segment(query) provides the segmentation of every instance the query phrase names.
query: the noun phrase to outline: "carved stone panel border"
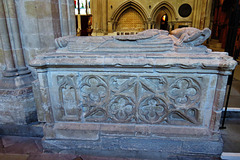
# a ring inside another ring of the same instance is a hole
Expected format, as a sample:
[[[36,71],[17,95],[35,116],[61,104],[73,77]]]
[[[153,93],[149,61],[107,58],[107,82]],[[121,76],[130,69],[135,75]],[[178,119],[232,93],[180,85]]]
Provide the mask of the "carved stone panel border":
[[[195,125],[197,126],[202,124],[201,114],[202,112],[201,102],[203,81],[203,77],[189,75],[165,74],[161,75],[141,74],[105,73],[98,74],[94,72],[92,74],[79,72],[73,75],[69,73],[63,74],[53,75],[52,79],[57,81],[52,84],[57,86],[53,87],[54,93],[58,92],[58,95],[52,95],[53,97],[58,96],[58,98],[54,98],[60,102],[53,102],[54,113],[56,121],[71,121],[114,123],[147,124],[158,124],[181,125]]]

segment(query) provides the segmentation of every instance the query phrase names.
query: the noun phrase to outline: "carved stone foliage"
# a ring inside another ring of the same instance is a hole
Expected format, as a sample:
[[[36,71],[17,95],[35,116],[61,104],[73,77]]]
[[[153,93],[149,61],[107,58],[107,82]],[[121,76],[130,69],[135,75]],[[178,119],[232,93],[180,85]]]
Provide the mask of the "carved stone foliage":
[[[198,125],[201,123],[198,117],[200,113],[201,84],[201,80],[188,77],[156,76],[117,75],[85,75],[77,80],[73,77],[69,76],[58,77],[59,91],[60,99],[62,106],[62,111],[64,116],[71,115],[82,117],[82,121],[117,123],[132,123],[163,124],[186,125]]]

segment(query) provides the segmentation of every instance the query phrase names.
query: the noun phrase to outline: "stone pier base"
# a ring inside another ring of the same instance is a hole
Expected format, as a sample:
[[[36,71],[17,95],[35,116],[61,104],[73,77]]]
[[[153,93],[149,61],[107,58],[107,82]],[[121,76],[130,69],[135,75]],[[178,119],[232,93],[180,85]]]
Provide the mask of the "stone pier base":
[[[24,88],[16,89],[8,89],[10,90],[4,89],[0,90],[0,123],[3,124],[26,124],[37,121],[37,116],[35,104],[33,95],[32,91],[32,87],[22,87]]]
[[[82,155],[89,155],[109,157],[135,158],[146,159],[168,159],[189,156],[193,158],[197,158],[201,157],[206,158],[219,158],[222,152],[223,142],[219,133],[212,136],[200,136],[197,134],[205,134],[204,129],[194,128],[190,129],[188,134],[185,132],[187,128],[179,129],[178,133],[169,133],[171,132],[177,132],[173,127],[157,125],[144,125],[140,124],[136,125],[114,124],[116,125],[108,124],[100,124],[87,123],[83,124],[71,123],[63,123],[59,122],[54,124],[45,124],[43,128],[45,135],[43,141],[43,145],[45,152],[64,153],[68,153]],[[164,134],[162,133],[167,130],[169,134]]]
[[[76,140],[51,140],[43,139],[43,146],[46,152],[67,153],[71,153],[83,155],[107,156],[112,157],[132,158],[151,159],[176,159],[179,157],[185,157],[198,158],[200,157],[208,159],[215,158],[219,158],[222,152],[222,148],[223,144],[222,139],[221,141],[217,141],[213,139],[195,138],[161,137],[153,137],[149,138],[143,137],[130,137],[108,136],[101,136],[98,140],[94,141],[88,140],[84,141]]]

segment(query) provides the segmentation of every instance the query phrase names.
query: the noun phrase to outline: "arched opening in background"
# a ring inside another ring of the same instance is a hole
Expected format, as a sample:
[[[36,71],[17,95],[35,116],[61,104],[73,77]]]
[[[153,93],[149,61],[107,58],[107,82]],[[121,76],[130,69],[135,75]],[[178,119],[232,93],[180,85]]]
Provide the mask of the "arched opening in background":
[[[159,11],[159,12],[156,19],[155,29],[169,30],[168,20],[169,18],[168,14],[163,10]]]
[[[164,14],[161,18],[160,25],[160,29],[164,30],[168,30],[168,18],[167,14]]]
[[[157,16],[156,20],[155,29],[169,30],[168,21],[168,17],[167,13],[162,10],[161,10]]]
[[[144,29],[144,22],[141,16],[136,10],[132,8],[129,8],[123,12],[120,16],[116,27],[116,31],[127,32],[132,32],[130,31],[136,32],[143,31]]]
[[[167,30],[170,31],[174,29],[174,25],[176,21],[176,12],[174,8],[169,2],[165,1],[164,1],[160,3],[159,3],[153,10],[151,14],[152,21],[154,22],[152,28],[159,29]],[[165,20],[163,20],[163,17],[165,17]]]
[[[109,29],[113,31],[113,32],[117,32],[117,35],[122,35],[135,34],[146,29],[147,29],[147,17],[148,17],[145,10],[139,3],[131,1],[127,1],[118,7],[113,13],[111,19],[112,19],[111,24],[112,22],[112,29]]]

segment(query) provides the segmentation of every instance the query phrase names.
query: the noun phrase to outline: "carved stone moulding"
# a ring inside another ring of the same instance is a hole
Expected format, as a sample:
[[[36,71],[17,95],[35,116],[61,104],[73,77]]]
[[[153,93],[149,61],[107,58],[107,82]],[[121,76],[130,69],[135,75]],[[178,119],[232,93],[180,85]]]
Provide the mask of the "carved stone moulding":
[[[44,127],[44,148],[49,151],[64,152],[77,152],[108,156],[113,155],[127,157],[137,157],[153,159],[161,159],[174,158],[178,156],[213,157],[219,157],[222,151],[222,142],[218,128],[226,89],[227,79],[236,65],[235,61],[225,53],[212,52],[199,44],[210,34],[208,28],[202,31],[190,28],[175,31],[171,36],[165,31],[152,30],[143,32],[135,36],[117,37],[93,37],[89,38],[67,37],[55,40],[59,47],[57,51],[38,56],[31,64],[37,70],[38,79],[34,84],[34,91],[37,102],[38,120],[46,123]]]

